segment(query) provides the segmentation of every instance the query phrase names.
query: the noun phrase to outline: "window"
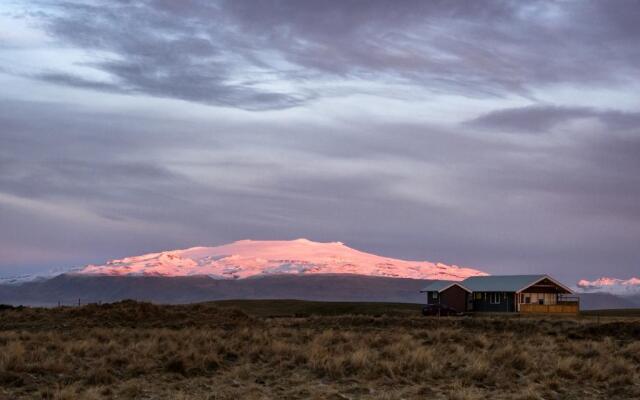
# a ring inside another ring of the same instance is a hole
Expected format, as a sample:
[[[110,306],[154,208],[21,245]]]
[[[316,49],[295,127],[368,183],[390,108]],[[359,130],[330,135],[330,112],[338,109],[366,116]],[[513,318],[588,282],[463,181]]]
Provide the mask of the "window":
[[[527,304],[531,303],[531,298],[529,297],[525,297],[525,303]]]
[[[493,304],[500,304],[501,302],[501,293],[497,293],[495,292],[489,294],[490,303]]]
[[[433,294],[433,298],[436,299],[438,298],[438,292],[434,291]]]

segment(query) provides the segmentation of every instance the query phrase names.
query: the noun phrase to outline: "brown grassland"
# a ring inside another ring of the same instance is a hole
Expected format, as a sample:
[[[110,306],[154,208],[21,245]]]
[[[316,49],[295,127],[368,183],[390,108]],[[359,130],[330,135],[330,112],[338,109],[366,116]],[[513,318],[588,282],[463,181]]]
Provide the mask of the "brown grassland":
[[[289,301],[240,301],[177,306],[163,306],[128,301],[112,304],[48,309],[32,308],[0,310],[0,399],[414,399],[640,399],[640,316],[621,316],[565,318],[518,318],[502,316],[428,318],[420,316],[418,305],[359,303],[320,303]]]

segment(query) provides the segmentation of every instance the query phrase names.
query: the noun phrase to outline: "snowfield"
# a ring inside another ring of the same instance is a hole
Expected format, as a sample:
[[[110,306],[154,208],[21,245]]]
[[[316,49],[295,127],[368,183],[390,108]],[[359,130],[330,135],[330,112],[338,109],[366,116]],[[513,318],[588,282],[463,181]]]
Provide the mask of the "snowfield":
[[[580,290],[586,292],[605,292],[624,296],[625,295],[635,295],[640,294],[640,278],[633,277],[629,279],[620,279],[607,277],[603,277],[592,281],[586,280],[584,279],[579,281],[577,285]]]
[[[288,241],[261,241],[243,240],[216,247],[197,247],[181,250],[167,251],[109,261],[103,265],[88,265],[77,272],[81,274],[176,276],[205,275],[221,279],[239,279],[266,275],[283,274],[354,274],[375,276],[430,279],[462,280],[470,276],[486,275],[486,273],[475,269],[422,261],[408,261],[379,256],[355,250],[339,242],[323,243],[315,242],[303,239]]]

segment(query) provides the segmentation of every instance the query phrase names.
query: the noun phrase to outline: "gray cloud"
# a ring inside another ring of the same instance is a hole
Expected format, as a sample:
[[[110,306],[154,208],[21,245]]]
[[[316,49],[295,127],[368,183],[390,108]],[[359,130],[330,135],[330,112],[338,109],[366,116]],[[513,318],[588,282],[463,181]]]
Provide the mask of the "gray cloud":
[[[442,126],[365,121],[328,135],[325,126],[312,123],[285,127],[278,122],[219,122],[227,128],[211,136],[209,121],[174,121],[168,117],[147,118],[130,114],[114,115],[50,104],[4,101],[0,118],[2,126],[0,155],[0,219],[7,224],[18,224],[18,231],[0,231],[0,241],[10,250],[19,245],[53,254],[49,262],[67,266],[69,251],[85,262],[175,247],[212,244],[250,237],[258,239],[309,237],[316,240],[339,240],[361,249],[394,256],[450,262],[487,268],[494,272],[539,271],[542,265],[559,264],[571,269],[558,275],[569,277],[578,269],[583,274],[596,274],[605,255],[623,275],[637,267],[629,262],[640,213],[636,200],[640,195],[640,181],[631,171],[638,171],[638,138],[616,131],[607,135],[574,135],[561,146],[532,148],[529,144],[503,143],[468,132]],[[1,200],[7,195],[41,204],[36,213]],[[42,116],[39,122],[28,118],[29,112]],[[72,249],[82,245],[85,256]],[[39,232],[36,237],[28,236],[34,228]],[[57,250],[66,254],[56,259]],[[174,132],[176,126],[182,127],[180,134]],[[58,234],[62,228],[70,235]]]
[[[503,131],[537,133],[545,133],[557,125],[575,120],[589,118],[596,119],[610,129],[617,130],[638,130],[640,126],[640,112],[622,112],[614,110],[601,110],[585,107],[578,107],[536,105],[527,107],[506,109],[494,111],[467,122],[472,126]]]
[[[68,2],[53,6],[54,13],[45,22],[50,33],[61,40],[89,51],[99,51],[108,54],[83,65],[102,71],[111,77],[111,81],[98,81],[64,72],[44,71],[33,76],[54,83],[93,89],[129,93],[141,93],[153,96],[167,97],[222,106],[228,106],[254,110],[286,108],[296,106],[312,97],[311,93],[284,93],[255,87],[250,77],[253,71],[245,70],[246,76],[239,81],[233,72],[245,63],[251,67],[250,54],[225,50],[226,46],[233,46],[232,32],[218,31],[223,17],[216,5],[183,3],[182,7],[194,7],[193,13],[187,13],[181,21],[179,15],[172,15],[181,8],[162,2],[141,2],[137,4],[126,2],[105,2],[99,5],[91,5]]]
[[[143,94],[253,110],[276,109],[295,107],[317,98],[337,94],[330,87],[317,85],[319,81],[367,80],[418,85],[429,91],[453,93],[475,97],[518,95],[530,96],[531,89],[543,85],[569,82],[585,85],[623,84],[639,73],[640,53],[629,36],[638,37],[632,21],[638,7],[635,1],[618,1],[603,7],[576,2],[535,1],[531,2],[491,1],[474,4],[454,1],[432,2],[344,1],[316,4],[286,0],[183,2],[177,5],[170,2],[149,0],[136,2],[61,3],[44,7],[49,11],[43,23],[54,38],[93,54],[93,60],[82,65],[106,73],[110,80],[102,81],[61,71],[42,71],[33,76],[55,83],[93,89]]]
[[[287,1],[97,1],[89,2],[37,2],[30,15],[49,35],[44,45],[62,49],[60,56],[34,51],[32,58],[5,52],[28,66],[19,77],[4,69],[0,75],[6,91],[0,97],[0,225],[9,228],[0,230],[0,270],[65,266],[172,248],[217,244],[244,238],[338,240],[361,249],[391,256],[470,265],[493,272],[551,272],[563,279],[596,278],[605,265],[622,278],[637,271],[640,199],[640,115],[621,105],[577,106],[553,90],[596,93],[602,87],[631,99],[639,71],[637,2],[602,3],[536,1],[436,2],[337,1],[333,3]],[[531,93],[549,93],[542,103]],[[66,91],[62,87],[80,87],[85,91]],[[228,108],[266,111],[249,113]],[[589,104],[585,94],[577,104]],[[623,106],[633,111],[633,99]]]

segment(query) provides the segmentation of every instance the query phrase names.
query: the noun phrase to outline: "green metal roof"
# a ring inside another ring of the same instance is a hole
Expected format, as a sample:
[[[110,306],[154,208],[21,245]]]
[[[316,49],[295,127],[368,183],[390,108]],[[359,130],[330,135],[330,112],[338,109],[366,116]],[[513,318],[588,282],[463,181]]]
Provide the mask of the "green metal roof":
[[[573,293],[569,288],[547,275],[506,275],[484,276],[478,276],[470,277],[462,281],[438,280],[434,280],[420,291],[425,292],[434,291],[441,292],[453,285],[457,285],[470,292],[518,292],[544,279],[548,279],[569,292]]]
[[[526,288],[541,280],[546,278],[557,284],[570,292],[570,289],[555,280],[547,275],[505,275],[497,276],[480,276],[470,277],[461,282],[462,284],[474,292],[517,292]]]
[[[464,286],[460,281],[440,280],[434,280],[420,291],[425,292],[434,291],[441,292],[453,285],[457,285],[470,292],[471,290]]]

